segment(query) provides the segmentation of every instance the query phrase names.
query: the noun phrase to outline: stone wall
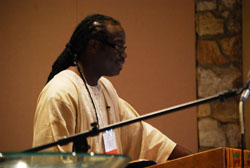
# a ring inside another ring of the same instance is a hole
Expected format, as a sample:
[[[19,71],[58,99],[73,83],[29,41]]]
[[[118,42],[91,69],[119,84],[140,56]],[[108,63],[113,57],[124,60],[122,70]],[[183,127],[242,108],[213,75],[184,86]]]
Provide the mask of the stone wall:
[[[202,98],[216,94],[224,90],[228,90],[241,87],[242,83],[242,58],[241,17],[242,13],[241,6],[241,0],[196,0],[196,49],[197,71],[197,97]],[[238,103],[239,97],[233,97],[222,102],[216,101],[198,106],[198,119],[199,141],[199,149],[200,151],[212,148],[225,146],[230,147],[239,147],[240,143],[240,134],[238,118]]]

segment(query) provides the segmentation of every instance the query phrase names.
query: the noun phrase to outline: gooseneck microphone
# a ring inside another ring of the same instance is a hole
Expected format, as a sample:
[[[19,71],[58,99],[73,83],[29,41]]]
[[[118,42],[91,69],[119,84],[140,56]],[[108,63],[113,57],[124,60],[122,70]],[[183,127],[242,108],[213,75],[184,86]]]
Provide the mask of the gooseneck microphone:
[[[250,93],[250,70],[248,73],[248,78],[246,82],[241,91],[242,91],[239,103],[239,119],[240,125],[241,141],[241,161],[242,161],[241,165],[243,165],[240,167],[244,168],[245,164],[244,158],[245,142],[245,134],[244,117],[243,108],[243,104],[247,99]]]

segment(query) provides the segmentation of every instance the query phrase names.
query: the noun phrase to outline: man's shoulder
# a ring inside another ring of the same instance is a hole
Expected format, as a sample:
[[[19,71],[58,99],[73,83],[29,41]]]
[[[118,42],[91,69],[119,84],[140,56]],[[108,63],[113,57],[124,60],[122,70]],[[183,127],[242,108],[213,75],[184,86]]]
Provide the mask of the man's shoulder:
[[[66,70],[59,73],[48,83],[47,83],[45,87],[43,88],[42,93],[46,93],[49,97],[55,97],[64,95],[69,94],[67,95],[77,94],[79,80],[77,76],[74,72],[69,70]]]

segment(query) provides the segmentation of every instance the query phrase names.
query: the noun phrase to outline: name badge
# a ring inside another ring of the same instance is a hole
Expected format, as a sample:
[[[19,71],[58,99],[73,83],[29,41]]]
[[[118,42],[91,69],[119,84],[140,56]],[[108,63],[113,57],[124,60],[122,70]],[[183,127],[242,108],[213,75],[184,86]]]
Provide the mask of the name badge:
[[[108,154],[118,154],[117,144],[116,143],[116,138],[115,133],[112,129],[110,130],[109,130],[104,133],[103,134],[104,145],[105,149],[105,153]]]

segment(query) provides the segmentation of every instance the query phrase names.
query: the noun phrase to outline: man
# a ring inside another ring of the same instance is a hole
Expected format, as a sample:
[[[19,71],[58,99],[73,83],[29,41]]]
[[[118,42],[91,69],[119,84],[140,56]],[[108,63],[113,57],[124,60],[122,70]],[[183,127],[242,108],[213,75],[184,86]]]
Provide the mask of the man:
[[[111,83],[102,76],[114,76],[119,74],[122,69],[127,56],[126,51],[126,41],[125,32],[118,21],[110,17],[96,14],[88,16],[78,25],[65,49],[53,65],[52,71],[49,76],[47,84],[40,94],[36,111],[35,117],[33,146],[37,146],[58,140],[60,137],[73,135],[91,129],[91,123],[96,123],[99,128],[121,121],[134,118],[138,116],[135,110],[126,102],[119,97]],[[133,159],[148,159],[160,162],[187,155],[189,152],[172,141],[156,129],[144,122],[134,124],[106,132],[94,137],[88,138],[88,143],[92,147],[88,150],[98,153],[102,153],[123,154],[128,155]],[[59,146],[47,150],[58,152],[71,152],[73,147],[72,143],[65,146]]]

